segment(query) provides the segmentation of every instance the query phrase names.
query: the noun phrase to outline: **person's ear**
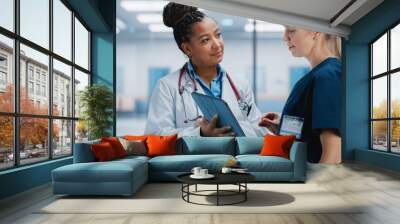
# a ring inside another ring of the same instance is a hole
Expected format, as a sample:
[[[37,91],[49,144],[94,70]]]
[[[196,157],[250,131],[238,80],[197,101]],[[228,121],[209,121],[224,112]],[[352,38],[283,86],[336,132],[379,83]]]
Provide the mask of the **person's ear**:
[[[190,46],[187,42],[185,42],[181,44],[181,48],[184,53],[190,58],[192,57],[192,50]]]

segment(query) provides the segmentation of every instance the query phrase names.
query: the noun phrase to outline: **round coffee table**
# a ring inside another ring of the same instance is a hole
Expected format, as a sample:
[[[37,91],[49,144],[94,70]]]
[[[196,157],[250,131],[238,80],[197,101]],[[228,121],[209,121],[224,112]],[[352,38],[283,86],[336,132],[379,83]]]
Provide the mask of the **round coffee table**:
[[[247,193],[249,190],[246,184],[255,180],[255,178],[253,175],[246,173],[231,173],[225,174],[219,173],[213,174],[215,177],[211,179],[194,179],[190,177],[191,173],[186,174],[178,175],[177,180],[182,183],[182,199],[187,202],[190,203],[202,205],[217,205],[217,206],[238,204],[247,200]],[[216,204],[207,204],[197,203],[190,200],[190,196],[216,197]],[[234,196],[240,196],[239,200],[229,203],[220,203],[221,197],[231,197]],[[215,185],[217,189],[213,190],[198,190],[196,185]],[[234,185],[238,186],[237,190],[228,190],[220,189],[220,185]],[[190,191],[190,186],[194,186],[192,185],[196,186],[194,191]],[[210,192],[215,192],[215,194],[205,194]]]

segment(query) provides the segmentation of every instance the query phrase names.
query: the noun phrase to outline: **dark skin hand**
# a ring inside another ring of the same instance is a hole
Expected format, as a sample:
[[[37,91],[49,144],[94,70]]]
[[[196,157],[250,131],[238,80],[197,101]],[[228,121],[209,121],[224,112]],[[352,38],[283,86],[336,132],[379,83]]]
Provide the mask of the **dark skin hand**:
[[[210,122],[203,118],[199,119],[198,123],[197,124],[200,128],[200,130],[201,136],[208,137],[212,137],[212,136],[216,137],[231,136],[235,136],[235,133],[231,131],[231,127],[230,126],[226,126],[219,128],[216,127],[218,121],[218,117],[216,114],[211,120]]]

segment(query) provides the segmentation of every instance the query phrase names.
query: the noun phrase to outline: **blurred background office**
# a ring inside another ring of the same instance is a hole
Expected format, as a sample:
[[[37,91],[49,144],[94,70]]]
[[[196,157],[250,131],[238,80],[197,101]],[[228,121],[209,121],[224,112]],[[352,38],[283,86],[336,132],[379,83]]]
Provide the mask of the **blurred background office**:
[[[169,2],[165,1],[149,1],[119,0],[117,6],[117,135],[132,134],[142,134],[145,126],[149,99],[157,81],[164,76],[180,68],[187,60],[177,47],[173,37],[172,30],[164,25],[162,19],[162,9]],[[206,14],[215,19],[220,26],[225,44],[225,51],[224,58],[221,64],[227,70],[230,75],[245,77],[253,88],[257,104],[262,112],[273,111],[280,112],[293,85],[309,70],[307,62],[303,59],[292,57],[286,45],[282,39],[284,29],[282,25],[268,23],[251,19],[223,14],[205,10]]]

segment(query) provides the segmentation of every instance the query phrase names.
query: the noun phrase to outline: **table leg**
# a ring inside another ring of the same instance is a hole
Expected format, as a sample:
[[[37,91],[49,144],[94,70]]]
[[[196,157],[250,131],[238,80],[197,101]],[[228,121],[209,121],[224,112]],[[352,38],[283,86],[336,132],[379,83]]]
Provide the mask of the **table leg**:
[[[245,184],[245,201],[247,201],[247,191],[248,193],[247,185],[247,181]]]
[[[197,184],[195,184],[195,192],[197,192],[198,191]]]
[[[219,206],[219,184],[217,184],[217,206]]]

